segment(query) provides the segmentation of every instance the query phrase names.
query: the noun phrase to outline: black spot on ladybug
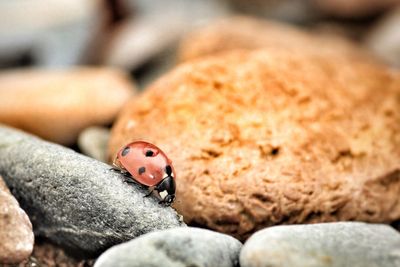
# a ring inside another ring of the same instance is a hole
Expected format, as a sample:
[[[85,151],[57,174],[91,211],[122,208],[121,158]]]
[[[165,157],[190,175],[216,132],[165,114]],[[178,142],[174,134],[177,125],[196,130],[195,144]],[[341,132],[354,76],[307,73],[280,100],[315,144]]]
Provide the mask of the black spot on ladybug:
[[[165,170],[168,176],[171,176],[172,172],[172,169],[170,165],[167,165],[165,168]]]
[[[144,167],[140,167],[138,170],[139,175],[143,174],[146,170],[146,168]]]
[[[280,151],[279,147],[275,147],[277,148],[273,148],[271,151],[271,155],[278,155],[279,153],[279,149]]]
[[[128,154],[130,150],[130,148],[129,147],[125,147],[122,152],[121,155],[124,156]]]
[[[154,152],[150,150],[147,150],[145,154],[146,157],[152,157],[154,154]]]

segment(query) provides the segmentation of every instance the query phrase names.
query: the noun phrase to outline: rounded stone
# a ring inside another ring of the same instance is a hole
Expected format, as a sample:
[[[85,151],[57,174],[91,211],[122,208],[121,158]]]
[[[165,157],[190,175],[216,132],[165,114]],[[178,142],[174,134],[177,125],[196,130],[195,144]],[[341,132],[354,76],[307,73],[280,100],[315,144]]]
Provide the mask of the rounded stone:
[[[106,267],[110,266],[119,267],[156,267],[160,266],[167,267],[180,267],[191,266],[204,267],[208,266],[229,267],[235,267],[239,266],[238,261],[239,254],[242,244],[237,240],[229,236],[215,232],[203,229],[187,227],[188,228],[177,228],[154,232],[142,236],[126,243],[115,246],[103,253],[95,263],[95,267]]]
[[[341,222],[337,223],[330,223],[306,225],[277,226],[268,228],[257,232],[252,236],[248,240],[243,247],[240,256],[240,267],[285,267],[289,266],[304,267],[341,267],[345,266],[358,267],[395,267],[400,266],[400,234],[389,226],[377,224],[369,224],[354,222]]]
[[[200,225],[244,240],[254,232],[265,227],[280,224],[309,223],[350,220],[374,222],[390,222],[400,219],[400,167],[400,108],[400,73],[385,66],[360,57],[356,60],[351,56],[321,53],[317,42],[310,42],[309,50],[289,50],[273,47],[248,51],[235,51],[212,55],[182,64],[159,79],[139,97],[131,100],[121,112],[112,130],[109,146],[109,159],[113,158],[120,147],[133,140],[145,140],[155,144],[163,150],[174,163],[177,187],[175,206],[189,224]]]
[[[0,250],[0,264],[16,264],[28,258],[32,252],[34,241],[34,235],[32,229],[32,225],[27,215],[20,207],[16,199],[11,194],[0,175]]]
[[[366,46],[374,52],[381,58],[386,62],[398,68],[400,67],[400,6],[399,6],[386,14],[383,18],[376,23],[372,28],[365,38],[365,42]]]
[[[34,134],[50,141],[66,145],[70,145],[76,142],[79,134],[82,130],[90,126],[97,126],[110,124],[114,119],[121,108],[134,93],[134,86],[125,72],[116,69],[104,67],[77,67],[68,69],[36,69],[5,71],[0,74],[0,123],[6,124]]]
[[[82,153],[93,158],[103,162],[107,162],[107,148],[110,132],[109,128],[95,126],[84,129],[79,135],[78,140],[78,146]]]
[[[295,54],[299,52],[317,54],[325,54],[340,58],[345,57],[354,60],[364,60],[377,61],[368,51],[346,39],[333,34],[318,34],[292,25],[270,20],[257,19],[252,17],[240,16],[234,16],[214,21],[187,34],[180,43],[178,53],[178,57],[180,61],[187,61],[232,50],[252,50],[264,48],[273,49],[284,49]]]

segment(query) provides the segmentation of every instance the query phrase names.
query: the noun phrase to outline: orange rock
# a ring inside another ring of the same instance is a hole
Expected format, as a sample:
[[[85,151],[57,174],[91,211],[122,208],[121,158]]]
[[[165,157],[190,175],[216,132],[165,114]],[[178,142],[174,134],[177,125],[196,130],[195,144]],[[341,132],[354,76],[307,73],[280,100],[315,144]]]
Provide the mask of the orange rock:
[[[286,24],[266,20],[237,16],[216,21],[187,35],[181,42],[178,53],[178,57],[180,61],[184,61],[229,50],[242,49],[250,50],[263,48],[282,49],[298,53],[303,53],[326,54],[337,57],[353,58],[353,60],[377,60],[365,50],[346,39],[337,36],[324,34],[316,35],[293,26]]]
[[[184,64],[162,77],[139,97],[130,101],[122,111],[113,129],[109,145],[109,157],[112,158],[120,147],[133,140],[142,139],[152,142],[161,148],[173,160],[177,175],[177,199],[175,206],[187,223],[206,226],[212,229],[233,235],[243,240],[256,230],[276,224],[308,223],[344,220],[356,220],[374,222],[389,222],[400,219],[400,148],[400,73],[388,71],[385,66],[355,60],[350,56],[335,57],[329,54],[313,54],[311,47],[307,52],[268,49],[253,51],[238,51],[207,57]],[[318,41],[313,48],[318,50]]]
[[[135,88],[125,73],[112,68],[75,68],[68,70],[42,70],[38,69],[9,71],[0,73],[0,122],[25,130],[48,140],[66,145],[70,145],[75,142],[80,131],[89,126],[110,124],[120,109],[133,94]]]
[[[18,203],[14,197],[11,194],[0,175],[0,254],[0,265],[3,264],[19,263],[28,258],[31,254],[33,249],[34,239],[31,222],[25,212],[20,208]]]

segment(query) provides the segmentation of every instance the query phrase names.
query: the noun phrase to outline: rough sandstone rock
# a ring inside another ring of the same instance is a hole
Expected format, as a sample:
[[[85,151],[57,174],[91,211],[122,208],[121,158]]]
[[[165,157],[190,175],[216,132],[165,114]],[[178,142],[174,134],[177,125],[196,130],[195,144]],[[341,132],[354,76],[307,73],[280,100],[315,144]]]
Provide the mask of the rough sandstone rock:
[[[201,59],[184,64],[162,77],[138,98],[130,101],[122,111],[112,130],[109,147],[109,156],[113,156],[121,146],[132,140],[143,139],[155,143],[173,160],[177,175],[177,201],[175,206],[188,223],[199,224],[244,239],[257,230],[274,224],[320,222],[340,220],[358,220],[374,222],[389,222],[400,218],[400,153],[400,76],[398,72],[390,71],[384,66],[371,64],[349,58],[300,52],[266,49],[257,51],[240,51]]]
[[[159,204],[157,199],[150,197],[145,198],[146,190],[138,186],[126,183],[122,175],[111,171],[109,165],[84,156],[64,147],[41,140],[17,130],[0,126],[0,173],[20,204],[29,215],[32,221],[36,235],[48,238],[55,243],[67,248],[83,254],[87,257],[99,253],[113,245],[124,242],[143,234],[156,230],[166,229],[185,225],[181,218],[172,208]]]
[[[29,257],[33,250],[34,238],[31,222],[25,212],[20,207],[17,201],[11,194],[0,175],[0,264],[12,264],[19,263]]]
[[[254,234],[244,245],[240,255],[240,267],[263,267],[267,266],[276,267],[285,267],[289,266],[304,267],[383,267],[396,267],[400,266],[400,234],[388,225],[368,224],[356,222],[339,222],[337,223],[330,223],[306,225],[296,225],[271,227],[260,231]]]
[[[242,244],[237,240],[229,236],[219,233],[203,229],[188,227],[153,232],[130,241],[113,247],[102,254],[95,263],[95,267],[106,267],[110,266],[119,267],[126,267],[161,266],[165,267],[204,266],[233,267],[239,266],[239,254]]]
[[[9,71],[0,73],[0,122],[19,128],[37,135],[45,139],[62,144],[69,145],[75,142],[79,133],[88,126],[97,125],[102,125],[111,123],[119,110],[133,94],[134,88],[125,73],[112,68],[75,68],[63,70],[50,70],[38,69]]]
[[[314,34],[300,29],[290,25],[267,20],[257,19],[249,17],[237,16],[218,20],[189,34],[181,41],[178,53],[178,57],[180,61],[186,61],[208,55],[230,50],[241,49],[252,50],[262,48],[276,49],[278,48],[299,53],[327,54],[332,56],[349,58],[350,57],[354,60],[370,60],[372,61],[377,60],[365,50],[346,39],[337,36],[325,34]]]

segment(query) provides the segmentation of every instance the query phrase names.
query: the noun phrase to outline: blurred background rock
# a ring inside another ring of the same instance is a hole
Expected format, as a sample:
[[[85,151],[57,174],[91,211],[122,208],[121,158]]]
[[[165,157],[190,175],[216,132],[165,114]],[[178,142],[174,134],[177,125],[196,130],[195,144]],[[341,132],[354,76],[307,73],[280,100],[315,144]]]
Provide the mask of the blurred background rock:
[[[192,30],[207,24],[214,19],[234,14],[243,14],[284,21],[304,26],[319,32],[343,35],[363,43],[389,63],[393,65],[399,65],[399,11],[394,8],[400,4],[400,0],[300,0],[195,0],[190,1],[180,0],[61,0],[57,1],[41,0],[24,0],[4,1],[0,2],[0,66],[4,68],[24,66],[35,66],[48,67],[78,65],[110,65],[123,68],[132,73],[141,85],[148,83],[175,63],[175,49],[181,37]]]

